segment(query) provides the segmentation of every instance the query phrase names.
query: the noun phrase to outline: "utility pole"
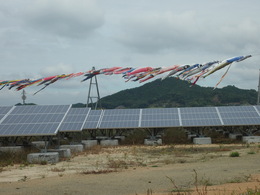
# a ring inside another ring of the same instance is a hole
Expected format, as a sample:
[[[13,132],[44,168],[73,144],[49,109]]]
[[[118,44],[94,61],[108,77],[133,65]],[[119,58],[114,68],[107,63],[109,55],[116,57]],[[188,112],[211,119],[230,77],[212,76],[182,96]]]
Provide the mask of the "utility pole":
[[[91,104],[91,108],[95,110],[98,108],[98,104],[102,105],[100,103],[100,97],[98,85],[96,74],[94,77],[90,78],[90,82],[88,96],[87,103],[87,107],[89,107],[90,102]],[[93,85],[96,89],[96,94],[93,96],[91,92],[92,88]],[[96,100],[95,105],[94,107],[93,104],[93,99],[95,99]],[[95,67],[92,67],[93,72],[95,69]]]
[[[260,68],[259,70],[259,77],[258,90],[257,103],[255,104],[260,105]]]
[[[25,105],[25,101],[27,97],[26,97],[25,93],[26,95],[25,89],[24,91],[23,89],[22,94],[23,105]]]

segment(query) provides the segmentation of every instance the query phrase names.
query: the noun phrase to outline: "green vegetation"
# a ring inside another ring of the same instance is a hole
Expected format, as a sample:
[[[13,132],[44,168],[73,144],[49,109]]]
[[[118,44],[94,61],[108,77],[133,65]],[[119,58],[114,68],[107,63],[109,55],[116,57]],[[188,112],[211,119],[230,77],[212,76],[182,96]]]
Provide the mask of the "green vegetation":
[[[239,157],[240,153],[239,155],[239,152],[231,152],[230,155],[230,157]]]
[[[101,103],[103,108],[110,109],[119,108],[141,108],[164,107],[185,107],[208,106],[238,105],[255,105],[257,97],[257,92],[254,90],[246,90],[237,88],[234,86],[229,86],[219,89],[215,89],[214,91],[212,87],[203,87],[196,85],[190,88],[190,83],[174,78],[169,78],[162,81],[159,79],[136,88],[124,90],[109,96],[107,96],[101,99]]]

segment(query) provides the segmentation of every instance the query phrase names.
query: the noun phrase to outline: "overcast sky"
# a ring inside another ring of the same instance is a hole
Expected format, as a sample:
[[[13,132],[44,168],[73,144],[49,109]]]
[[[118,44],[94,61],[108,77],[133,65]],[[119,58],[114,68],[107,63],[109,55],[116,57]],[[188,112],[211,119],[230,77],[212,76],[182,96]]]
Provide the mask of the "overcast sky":
[[[239,63],[233,64],[219,88],[229,85],[234,85],[239,88],[248,89],[257,89],[260,65],[260,0],[220,0],[216,1],[200,0],[133,0],[129,1],[117,0],[9,0],[0,0],[0,80],[7,80],[28,78],[33,79],[65,73],[73,73],[90,70],[94,65],[96,69],[116,66],[131,67],[139,67],[150,66],[155,67],[168,66],[176,64],[191,64],[208,62],[214,60],[222,60],[235,56],[252,54],[253,57]],[[39,104],[60,104],[87,103],[89,82],[80,82],[83,77],[77,77],[72,79],[58,81],[36,95],[32,94],[40,88],[36,86],[26,88],[27,102]],[[101,97],[112,94],[121,90],[140,86],[141,84],[133,82],[126,83],[119,75],[110,76],[100,75],[98,79]],[[13,105],[21,101],[21,91],[9,90],[7,88],[0,91],[0,105]],[[223,69],[206,78],[201,80],[197,83],[202,86],[214,86],[222,76],[226,69]]]

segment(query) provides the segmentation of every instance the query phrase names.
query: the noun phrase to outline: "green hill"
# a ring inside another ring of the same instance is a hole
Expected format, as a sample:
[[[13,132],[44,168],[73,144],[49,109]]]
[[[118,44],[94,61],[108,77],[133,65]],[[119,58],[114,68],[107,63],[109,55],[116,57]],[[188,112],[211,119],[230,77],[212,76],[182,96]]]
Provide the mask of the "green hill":
[[[169,78],[162,81],[159,79],[136,88],[124,90],[114,94],[101,98],[101,102],[102,108],[110,109],[117,108],[140,108],[163,107],[184,107],[207,106],[236,105],[252,105],[256,104],[257,98],[257,92],[254,90],[246,90],[237,88],[234,86],[229,86],[219,89],[215,89],[214,91],[212,87],[203,87],[196,85],[191,88],[189,83],[185,81],[179,80],[175,78]]]

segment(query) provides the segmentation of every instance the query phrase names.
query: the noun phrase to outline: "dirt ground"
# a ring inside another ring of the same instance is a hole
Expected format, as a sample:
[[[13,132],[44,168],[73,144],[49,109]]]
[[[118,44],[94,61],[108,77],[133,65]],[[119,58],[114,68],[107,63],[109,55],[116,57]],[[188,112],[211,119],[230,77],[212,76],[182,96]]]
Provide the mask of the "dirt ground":
[[[91,195],[154,195],[185,194],[245,194],[251,192],[255,192],[255,194],[260,194],[260,148],[258,144],[248,145],[239,144],[235,145],[213,145],[180,145],[158,146],[123,146],[102,148],[98,146],[89,150],[53,165],[16,165],[5,167],[0,171],[0,194],[9,195],[16,195],[31,194],[38,195],[47,194],[70,195],[78,194]],[[230,157],[231,152],[238,152],[240,157]]]

